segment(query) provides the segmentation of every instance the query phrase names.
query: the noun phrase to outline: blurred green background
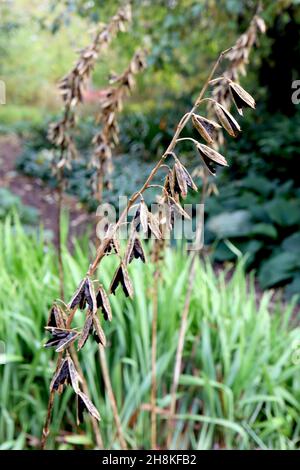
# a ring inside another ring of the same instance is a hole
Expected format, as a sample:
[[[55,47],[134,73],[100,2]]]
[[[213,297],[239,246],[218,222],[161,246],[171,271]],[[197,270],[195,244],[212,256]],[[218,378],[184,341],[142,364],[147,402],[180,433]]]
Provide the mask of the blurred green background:
[[[237,140],[227,140],[224,150],[231,167],[219,172],[216,181],[220,195],[210,197],[206,205],[206,243],[212,247],[212,257],[215,262],[233,261],[236,255],[228,247],[226,240],[230,240],[241,252],[248,254],[248,268],[255,268],[262,288],[287,286],[285,292],[289,295],[297,293],[300,287],[300,268],[298,258],[300,248],[299,173],[297,169],[300,135],[300,106],[292,103],[292,82],[299,77],[300,14],[298,1],[264,1],[262,14],[267,26],[267,34],[261,34],[251,54],[246,76],[242,80],[242,84],[257,100],[257,112],[248,111],[241,123],[243,132]],[[113,190],[106,193],[105,199],[115,203],[119,194],[130,195],[149,171],[152,163],[165,148],[180,116],[191,104],[218,53],[233,44],[237,38],[248,26],[257,6],[255,1],[187,1],[157,1],[153,2],[143,1],[134,2],[133,22],[127,33],[120,33],[104,56],[99,59],[92,78],[92,90],[100,90],[108,86],[108,76],[111,71],[120,72],[125,68],[137,47],[144,45],[148,50],[148,69],[138,77],[138,84],[120,119],[121,133],[120,146],[116,151]],[[56,185],[50,167],[49,150],[51,146],[46,137],[48,123],[59,117],[61,103],[56,86],[58,81],[71,67],[75,59],[75,51],[87,44],[98,23],[107,21],[118,7],[119,2],[52,1],[38,2],[21,0],[1,2],[0,44],[1,52],[0,76],[6,82],[7,104],[0,108],[0,130],[3,135],[15,134],[20,138],[21,148],[16,163],[17,171],[45,180],[52,187]],[[82,160],[76,163],[69,175],[68,191],[75,195],[90,211],[97,207],[91,196],[90,178],[91,173],[86,164],[91,139],[97,127],[94,122],[95,104],[83,106],[76,133]],[[192,168],[198,164],[196,155],[187,147],[183,157]],[[2,196],[2,214],[10,202]]]

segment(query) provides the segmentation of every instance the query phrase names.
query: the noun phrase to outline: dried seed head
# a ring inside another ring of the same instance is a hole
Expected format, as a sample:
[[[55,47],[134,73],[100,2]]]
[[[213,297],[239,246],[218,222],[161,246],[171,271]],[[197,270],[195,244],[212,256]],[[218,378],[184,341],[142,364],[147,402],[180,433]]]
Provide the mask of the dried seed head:
[[[126,297],[132,297],[133,295],[133,289],[132,284],[129,277],[128,272],[126,268],[122,262],[119,267],[117,269],[114,275],[113,279],[111,283],[110,290],[111,293],[114,294],[119,284],[122,286],[124,293]]]
[[[144,200],[141,200],[139,207],[137,210],[137,212],[139,215],[139,221],[143,232],[146,233],[148,232],[148,222],[149,212],[146,204]]]
[[[255,107],[255,101],[251,95],[247,92],[238,84],[232,81],[230,81],[229,85],[231,94],[234,102],[238,111],[240,115],[243,115],[243,107],[248,107],[254,109]]]
[[[45,329],[49,331],[53,337],[48,340],[44,346],[46,348],[52,347],[56,347],[55,351],[57,352],[61,352],[71,345],[76,339],[77,338],[79,334],[77,331],[65,329],[54,327],[45,327]]]
[[[217,130],[221,128],[219,124],[215,122],[205,118],[199,115],[193,114],[192,117],[192,121],[194,126],[199,133],[207,143],[212,144],[214,141],[216,133]]]
[[[98,344],[102,344],[103,347],[107,346],[106,345],[106,338],[103,330],[101,327],[100,322],[97,316],[95,315],[93,315],[93,328],[94,326],[93,334],[94,338]]]
[[[88,277],[83,279],[71,300],[68,306],[71,310],[78,306],[82,310],[88,305],[90,310],[94,313],[98,312],[97,311],[97,305],[95,293],[93,284],[90,278]]]
[[[78,425],[82,423],[83,423],[83,413],[86,411],[92,416],[99,421],[101,420],[100,415],[98,411],[91,401],[83,392],[79,391],[77,394],[77,423]]]
[[[144,252],[143,247],[138,237],[136,236],[132,245],[131,244],[131,249],[129,253],[128,254],[128,263],[131,263],[134,258],[137,259],[141,259],[144,264],[146,261],[145,253]]]
[[[107,320],[111,321],[112,319],[112,313],[110,304],[107,293],[106,292],[102,285],[100,285],[97,294],[96,298],[97,302],[97,307],[101,309],[103,313],[104,319]]]
[[[58,391],[62,390],[63,386],[67,384],[71,385],[76,393],[80,392],[79,391],[79,381],[81,380],[72,360],[69,356],[68,358],[63,359],[58,369],[54,375],[50,384],[50,391],[55,390],[53,391]]]
[[[179,187],[180,194],[184,199],[187,195],[187,185],[186,176],[179,161],[175,161],[177,162],[174,165],[174,172],[176,180],[175,187]]]
[[[106,344],[106,338],[99,321],[98,318],[89,311],[88,312],[83,329],[78,342],[78,350],[82,349],[86,343],[87,339],[91,334],[93,336],[96,342],[102,344],[105,348]]]
[[[50,327],[65,328],[65,324],[63,311],[62,310],[58,305],[54,304],[51,309],[49,315],[47,323],[47,326]]]
[[[228,133],[230,135],[233,137],[237,137],[239,133],[241,131],[240,127],[238,123],[234,118],[229,111],[228,111],[220,104],[216,102],[214,105],[214,109],[219,121]]]
[[[84,346],[90,334],[92,334],[93,326],[93,319],[92,315],[88,314],[86,318],[80,337],[78,343],[78,351],[82,349]]]
[[[228,166],[226,159],[219,153],[211,148],[203,144],[198,144],[197,148],[204,163],[209,172],[215,177],[216,171],[215,167],[214,163],[215,163],[220,166]]]

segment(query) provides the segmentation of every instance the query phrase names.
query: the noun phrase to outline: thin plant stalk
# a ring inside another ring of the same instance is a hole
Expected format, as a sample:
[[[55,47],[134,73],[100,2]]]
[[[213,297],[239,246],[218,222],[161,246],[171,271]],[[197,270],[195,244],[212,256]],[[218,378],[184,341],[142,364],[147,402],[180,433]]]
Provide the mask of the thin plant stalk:
[[[63,265],[62,244],[62,239],[61,228],[62,222],[63,200],[63,177],[61,168],[58,173],[58,190],[57,213],[57,251],[58,261],[59,283],[60,297],[63,302],[65,297],[64,292],[64,269]]]
[[[188,325],[188,315],[190,307],[190,303],[194,285],[196,262],[199,255],[198,249],[192,252],[189,270],[187,288],[183,309],[181,315],[181,319],[176,354],[171,391],[171,399],[169,412],[169,416],[167,424],[167,439],[166,446],[168,450],[170,446],[172,438],[172,433],[174,425],[174,417],[176,409],[176,403],[177,399],[176,397],[182,365],[183,351],[184,349],[185,337]],[[201,199],[201,204],[204,204],[207,188],[208,178],[207,171],[204,169],[203,181]],[[196,229],[196,243],[200,242],[201,233],[203,229],[202,221],[201,218]]]
[[[154,450],[157,448],[157,431],[156,408],[157,385],[156,368],[157,342],[157,329],[158,307],[158,288],[159,272],[158,267],[154,274],[153,296],[152,307],[152,332],[151,355],[151,396],[150,400],[151,408],[151,449]]]
[[[128,449],[126,441],[123,433],[120,416],[119,415],[116,400],[114,395],[112,386],[108,367],[106,358],[105,351],[102,345],[99,345],[99,357],[102,373],[103,378],[105,386],[108,396],[109,402],[111,406],[115,423],[116,425],[117,433],[118,437],[122,450],[126,450]]]
[[[200,104],[204,95],[215,72],[225,54],[233,48],[230,48],[223,51],[219,56],[210,73],[191,110],[182,117],[177,126],[174,134],[169,145],[164,153],[152,170],[140,190],[134,193],[129,200],[126,207],[121,214],[118,221],[113,227],[111,231],[111,237],[115,234],[124,221],[130,209],[141,195],[147,190],[151,182],[165,161],[168,156],[174,150],[178,138],[182,131],[185,127]],[[107,247],[108,240],[104,240],[97,249],[95,258],[92,263],[91,263],[87,272],[87,276],[91,276],[94,275],[99,264],[105,255],[105,251]]]

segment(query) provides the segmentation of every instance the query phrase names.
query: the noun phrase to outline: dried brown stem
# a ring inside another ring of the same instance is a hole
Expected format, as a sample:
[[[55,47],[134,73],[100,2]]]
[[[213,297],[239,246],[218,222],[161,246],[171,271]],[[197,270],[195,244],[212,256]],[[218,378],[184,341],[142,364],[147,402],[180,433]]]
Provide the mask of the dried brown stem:
[[[172,139],[168,147],[160,159],[150,173],[144,184],[142,186],[139,191],[135,192],[131,197],[126,207],[120,216],[118,221],[113,228],[110,235],[114,235],[120,227],[132,206],[148,187],[154,177],[160,168],[164,163],[167,156],[174,150],[178,138],[184,128],[191,118],[192,114],[195,112],[203,97],[208,87],[209,83],[215,72],[220,62],[224,56],[231,48],[224,51],[220,54],[209,75],[209,76],[197,98],[195,103],[191,110],[182,117],[178,124]],[[87,276],[93,276],[99,264],[105,255],[105,251],[110,240],[106,239],[98,247],[95,258],[91,264],[87,272]]]
[[[186,298],[185,296],[184,306],[182,312],[176,354],[171,391],[171,398],[167,428],[168,431],[166,445],[168,450],[170,446],[172,437],[172,430],[174,422],[174,417],[176,409],[176,396],[178,388],[179,380],[182,367],[182,362],[186,331],[187,331],[188,321],[188,316],[190,305],[191,297],[193,290],[195,277],[196,263],[200,251],[196,250],[192,253],[191,257],[188,276]],[[202,189],[200,204],[204,204],[207,192],[208,176],[206,169],[204,171]],[[203,228],[201,218],[196,229],[196,243],[200,242],[201,234]]]
[[[57,247],[58,265],[59,277],[60,293],[60,297],[64,302],[64,269],[63,265],[62,246],[61,228],[62,220],[63,198],[63,185],[62,172],[63,171],[59,170],[58,177],[58,191],[57,214]]]
[[[106,359],[105,351],[103,346],[99,345],[99,356],[101,367],[104,382],[110,404],[112,408],[113,415],[116,426],[117,432],[121,447],[123,450],[127,450],[127,444],[124,437],[120,418],[118,412],[116,400],[113,391],[110,379],[109,372]]]

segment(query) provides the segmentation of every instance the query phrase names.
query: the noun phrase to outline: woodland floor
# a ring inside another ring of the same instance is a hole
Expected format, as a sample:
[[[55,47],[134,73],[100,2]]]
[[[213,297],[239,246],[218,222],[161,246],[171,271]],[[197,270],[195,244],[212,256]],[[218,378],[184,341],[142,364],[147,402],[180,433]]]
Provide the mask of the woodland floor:
[[[57,194],[41,180],[37,178],[33,178],[19,173],[15,170],[16,161],[22,150],[22,144],[20,140],[17,136],[12,135],[10,136],[0,137],[0,187],[6,187],[10,189],[12,193],[18,195],[21,199],[23,204],[35,207],[39,212],[41,221],[46,229],[52,230],[55,244],[57,241]],[[73,197],[66,195],[64,197],[64,205],[70,212],[70,237],[77,235],[83,234],[87,224],[92,221],[92,215],[87,213],[82,205]]]

